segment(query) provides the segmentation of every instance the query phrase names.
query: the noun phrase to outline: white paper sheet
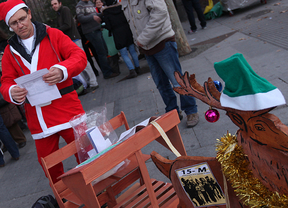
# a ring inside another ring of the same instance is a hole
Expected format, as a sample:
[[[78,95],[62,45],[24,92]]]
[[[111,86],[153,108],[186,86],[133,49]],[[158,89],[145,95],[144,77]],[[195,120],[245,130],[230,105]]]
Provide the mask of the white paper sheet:
[[[129,130],[126,131],[121,134],[119,140],[117,141],[123,141],[127,139],[133,135],[134,135],[136,131],[136,127],[139,126],[147,126],[149,123],[150,118],[149,118],[145,120],[129,129]]]
[[[49,72],[47,68],[41,70],[40,70],[39,70],[31,74],[28,74],[20,77],[14,80],[20,87],[25,88],[28,92],[27,96],[26,96],[29,102],[32,106],[38,105],[39,106],[47,105],[47,104],[51,103],[51,101],[62,97],[56,85],[53,85],[49,86],[49,84],[44,82],[42,76]]]
[[[92,145],[96,151],[98,153],[102,151],[113,144],[111,142],[108,137],[106,140],[102,135],[102,134],[98,128],[99,127],[93,127],[90,129],[86,130],[86,134],[88,135],[88,139],[89,138]]]

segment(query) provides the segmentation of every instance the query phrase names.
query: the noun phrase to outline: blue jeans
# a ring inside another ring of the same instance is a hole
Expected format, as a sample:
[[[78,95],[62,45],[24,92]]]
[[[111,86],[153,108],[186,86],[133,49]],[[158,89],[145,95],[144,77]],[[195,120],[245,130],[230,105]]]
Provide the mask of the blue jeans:
[[[103,74],[104,78],[109,77],[112,73],[112,69],[109,64],[107,59],[108,51],[106,44],[101,31],[100,30],[96,30],[85,35],[85,37],[90,41],[94,48],[98,56],[99,64],[101,66],[99,66]]]
[[[137,52],[136,53],[134,44],[131,44],[131,45],[126,48],[126,47],[123,48],[119,50],[120,53],[125,63],[129,70],[135,69],[135,67],[139,67],[139,62]],[[129,49],[129,52],[133,60],[134,64],[134,66],[130,58],[129,57],[128,52]],[[128,50],[127,49],[128,47]]]
[[[170,81],[175,88],[180,86],[176,80],[174,76],[174,71],[178,71],[182,74],[181,66],[179,60],[176,42],[165,42],[165,48],[159,52],[153,55],[146,56],[152,77],[157,87],[166,106],[166,112],[176,109],[179,113],[179,108],[177,104],[177,98],[174,92],[170,83]],[[197,113],[197,107],[196,102],[194,97],[180,95],[181,109],[185,111],[186,115]]]
[[[18,148],[16,144],[13,139],[8,130],[4,124],[3,120],[0,114],[0,138],[3,143],[12,157],[14,158],[18,158],[20,156]],[[0,151],[0,165],[1,165],[5,164],[2,153]]]
[[[199,0],[182,0],[182,2],[187,14],[191,29],[193,31],[197,30],[197,27],[195,21],[195,20],[194,14],[193,7],[197,15],[200,22],[200,24],[202,27],[206,27],[206,22],[201,6],[199,2]]]

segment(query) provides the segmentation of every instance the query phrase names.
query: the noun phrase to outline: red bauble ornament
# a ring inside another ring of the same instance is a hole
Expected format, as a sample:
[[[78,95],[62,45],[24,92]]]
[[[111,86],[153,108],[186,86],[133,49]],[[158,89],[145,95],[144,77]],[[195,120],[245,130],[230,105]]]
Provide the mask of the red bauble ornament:
[[[220,115],[218,111],[219,110],[213,109],[212,108],[208,110],[205,112],[205,118],[207,121],[212,123],[218,121],[219,117],[220,119]]]

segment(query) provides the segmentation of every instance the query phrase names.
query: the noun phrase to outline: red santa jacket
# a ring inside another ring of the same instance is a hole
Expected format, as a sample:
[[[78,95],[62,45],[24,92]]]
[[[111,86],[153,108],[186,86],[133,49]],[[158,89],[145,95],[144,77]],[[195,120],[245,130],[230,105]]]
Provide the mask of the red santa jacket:
[[[72,42],[70,38],[57,29],[51,28],[40,23],[34,22],[34,26],[36,27],[36,41],[34,54],[30,57],[26,52],[23,46],[19,43],[16,34],[9,40],[9,44],[6,48],[2,60],[2,76],[1,81],[2,85],[0,91],[6,101],[17,104],[11,98],[10,89],[16,84],[14,79],[24,75],[21,69],[21,67],[26,75],[34,72],[34,71],[55,66],[63,70],[64,76],[63,81],[57,84],[58,89],[60,90],[69,86],[73,85],[72,77],[76,76],[86,67],[87,59],[83,50],[79,48],[76,44]],[[75,90],[71,92],[63,95],[62,98],[53,100],[51,104],[43,107],[35,106],[25,103],[25,107],[27,123],[32,135],[33,139],[39,139],[44,138],[62,130],[70,128],[69,120],[76,115],[84,113],[81,103]]]

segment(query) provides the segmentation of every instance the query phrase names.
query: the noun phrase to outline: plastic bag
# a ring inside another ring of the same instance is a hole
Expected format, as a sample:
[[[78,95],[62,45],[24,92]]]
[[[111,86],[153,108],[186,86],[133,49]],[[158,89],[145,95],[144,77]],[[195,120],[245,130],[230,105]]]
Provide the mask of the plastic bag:
[[[204,15],[205,19],[207,20],[214,19],[220,17],[223,13],[223,7],[221,2],[217,2],[219,3],[216,3],[210,11]]]
[[[102,107],[95,110],[92,110],[86,113],[78,115],[73,118],[69,121],[74,131],[75,139],[75,144],[77,149],[77,153],[80,161],[82,163],[77,166],[78,167],[86,163],[86,164],[92,161],[102,154],[109,150],[110,147],[118,142],[118,137],[107,118],[106,117],[107,111],[106,107]],[[113,168],[94,180],[91,185],[93,185],[106,178],[112,175],[118,171],[126,167],[130,162],[128,158],[117,165]],[[99,138],[101,139],[99,142]]]
[[[102,142],[98,142],[100,146],[104,143],[106,143],[107,147],[117,142],[118,141],[118,137],[106,117],[107,111],[106,107],[102,107],[95,110],[92,110],[83,114],[78,115],[74,117],[69,121],[74,131],[75,138],[75,142],[79,159],[81,163],[92,157],[104,149],[97,149],[97,145],[97,141],[93,140],[93,136],[95,132],[102,138]],[[96,134],[95,138],[98,135]]]
[[[209,4],[209,5],[205,7],[205,9],[203,13],[204,14],[208,13],[213,7],[214,6],[213,1],[214,0],[208,0]]]

